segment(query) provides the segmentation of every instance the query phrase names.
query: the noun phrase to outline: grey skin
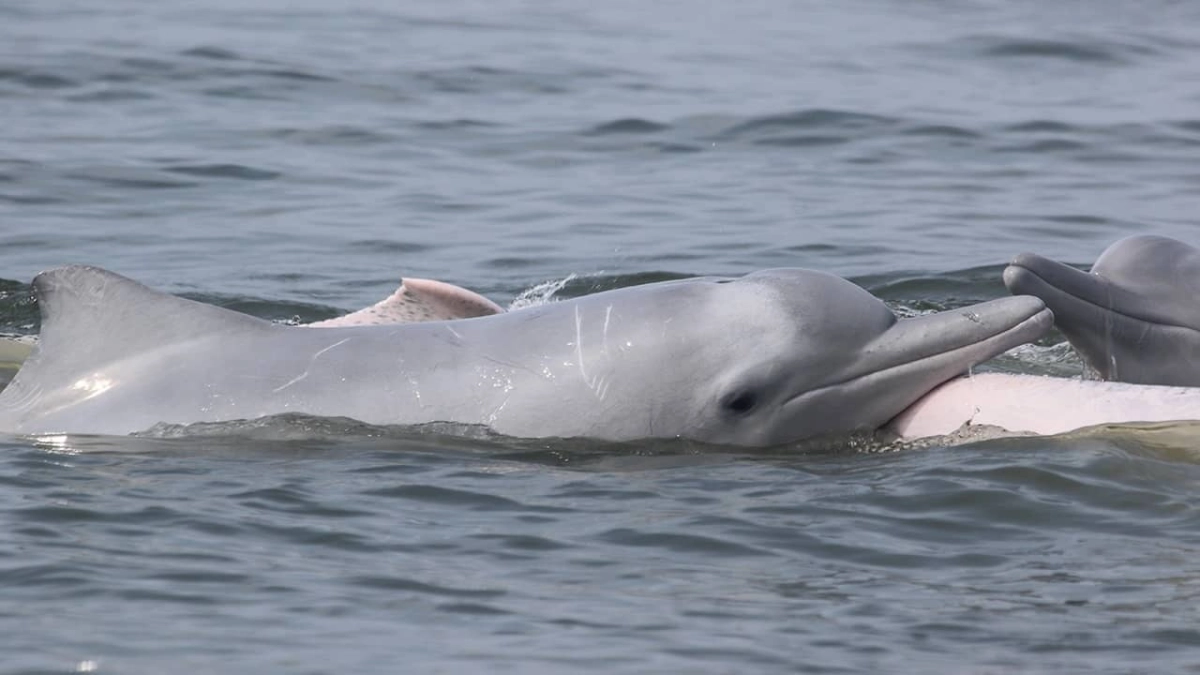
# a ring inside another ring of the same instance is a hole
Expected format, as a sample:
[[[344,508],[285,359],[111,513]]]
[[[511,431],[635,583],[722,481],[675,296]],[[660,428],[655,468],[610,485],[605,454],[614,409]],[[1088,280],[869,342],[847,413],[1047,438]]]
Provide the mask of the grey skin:
[[[881,426],[935,386],[1012,347],[1037,338],[1050,328],[1053,316],[1033,297],[1010,297],[944,313],[900,320],[876,297],[840,277],[799,269],[769,270],[734,279],[703,278],[643,285],[480,318],[395,325],[313,328],[278,325],[235,312],[157,292],[118,275],[91,267],[67,267],[40,274],[33,282],[42,314],[41,342],[0,397],[0,430],[12,433],[132,433],[160,423],[181,424],[255,418],[284,412],[347,417],[373,424],[402,425],[437,422],[487,426],[499,433],[522,437],[590,437],[613,440],[681,437],[722,444],[763,446]]]
[[[1176,240],[1159,236],[1140,235],[1122,239],[1107,248],[1088,272],[1028,252],[1016,257],[1002,275],[1011,293],[1038,296],[1053,310],[1056,325],[1083,357],[1104,379],[1139,384],[1200,386],[1200,250]]]

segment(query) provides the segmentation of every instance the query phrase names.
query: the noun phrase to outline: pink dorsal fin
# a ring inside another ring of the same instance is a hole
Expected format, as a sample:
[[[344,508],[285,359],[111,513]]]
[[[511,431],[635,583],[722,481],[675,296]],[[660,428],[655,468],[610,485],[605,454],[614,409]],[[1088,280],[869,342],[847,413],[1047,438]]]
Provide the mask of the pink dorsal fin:
[[[377,304],[341,317],[308,324],[314,327],[335,327],[365,325],[375,325],[470,318],[500,313],[504,311],[499,305],[472,291],[447,283],[436,280],[405,278],[395,293]]]

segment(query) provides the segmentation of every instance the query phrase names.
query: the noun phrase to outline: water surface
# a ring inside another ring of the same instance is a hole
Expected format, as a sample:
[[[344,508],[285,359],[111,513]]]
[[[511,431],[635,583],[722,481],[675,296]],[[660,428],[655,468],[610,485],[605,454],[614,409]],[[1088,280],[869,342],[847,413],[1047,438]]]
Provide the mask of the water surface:
[[[903,312],[948,309],[1004,294],[998,275],[1007,258],[1025,249],[1083,265],[1119,236],[1150,231],[1198,243],[1200,9],[1189,3],[896,2],[596,3],[455,2],[413,7],[380,2],[117,2],[0,3],[0,332],[35,333],[37,320],[25,285],[40,269],[77,262],[103,266],[162,289],[279,320],[324,318],[378,301],[405,275],[448,279],[508,304],[540,284],[572,278],[557,298],[658,279],[804,265],[852,277]],[[856,445],[746,452],[666,442],[620,446],[389,433],[311,420],[241,428],[210,438],[0,438],[0,669],[4,672],[476,672],[1142,672],[1199,669],[1196,428],[1184,425],[872,453]],[[988,367],[1076,376],[1081,363],[1054,336]]]

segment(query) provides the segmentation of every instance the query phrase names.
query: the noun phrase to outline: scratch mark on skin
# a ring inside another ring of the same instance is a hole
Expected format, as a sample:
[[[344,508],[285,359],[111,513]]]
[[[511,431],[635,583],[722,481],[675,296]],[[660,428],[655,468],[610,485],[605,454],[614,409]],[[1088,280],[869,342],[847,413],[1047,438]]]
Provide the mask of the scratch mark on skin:
[[[445,325],[446,329],[453,335],[457,338],[461,340],[463,336],[458,332],[450,325]]]
[[[514,371],[523,371],[536,374],[531,368],[509,361],[497,358],[487,354],[479,354],[480,358],[488,362],[498,365],[506,367]]]
[[[576,336],[575,343],[577,361],[580,373],[585,384],[599,400],[603,400],[607,393],[608,387],[604,377],[598,375],[594,377],[589,376],[585,366],[582,347],[582,320],[578,305],[575,309]],[[611,305],[606,312],[604,328],[604,347],[601,355],[607,355],[607,332],[611,309]]]
[[[491,425],[495,423],[499,417],[500,414],[504,409],[509,401],[509,397],[506,397],[504,401],[494,410],[491,413],[486,420],[486,424]]]
[[[607,337],[613,306],[612,304],[609,304],[606,309],[605,314],[605,318],[603,328],[603,344],[605,353],[607,353],[608,346],[607,345]]]
[[[320,350],[313,354],[307,367],[304,372],[278,387],[273,389],[273,393],[278,393],[307,378],[312,365],[319,357],[333,349],[350,341],[353,338],[347,337]]]
[[[273,388],[273,393],[277,393],[305,379],[309,374],[307,370],[286,383],[274,389]]]
[[[584,362],[582,350],[582,323],[580,311],[577,304],[574,311],[576,334],[575,345],[577,358],[577,362],[581,375],[585,382],[589,382],[589,378],[587,374]]]
[[[353,338],[347,337],[315,353],[311,359],[310,358],[310,363],[325,353],[351,340]]]

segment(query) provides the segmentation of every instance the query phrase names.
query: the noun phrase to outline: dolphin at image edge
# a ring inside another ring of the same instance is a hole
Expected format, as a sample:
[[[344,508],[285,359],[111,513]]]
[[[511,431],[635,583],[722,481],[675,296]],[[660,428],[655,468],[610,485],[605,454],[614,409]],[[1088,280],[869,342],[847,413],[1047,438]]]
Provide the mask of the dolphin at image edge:
[[[482,318],[393,325],[314,328],[286,326],[155,291],[111,272],[79,265],[42,273],[32,282],[43,318],[39,346],[0,396],[0,430],[15,433],[133,433],[156,425],[248,419],[283,413],[349,417],[371,424],[453,423],[486,426],[501,434],[523,437],[589,437],[613,440],[683,437],[713,443],[760,446],[879,427],[935,386],[1008,349],[1041,336],[1053,322],[1050,312],[1034,297],[1012,297],[919,318],[899,319],[878,299],[841,277],[807,270],[769,270],[734,279],[701,278],[634,286]]]
[[[1055,324],[1082,356],[1104,379],[1128,383],[1200,387],[1200,250],[1167,237],[1140,235],[1119,240],[1105,250],[1088,273],[1065,264],[1030,253],[1018,255],[1004,272],[1004,282],[1012,293],[1038,296],[1054,312]]]

